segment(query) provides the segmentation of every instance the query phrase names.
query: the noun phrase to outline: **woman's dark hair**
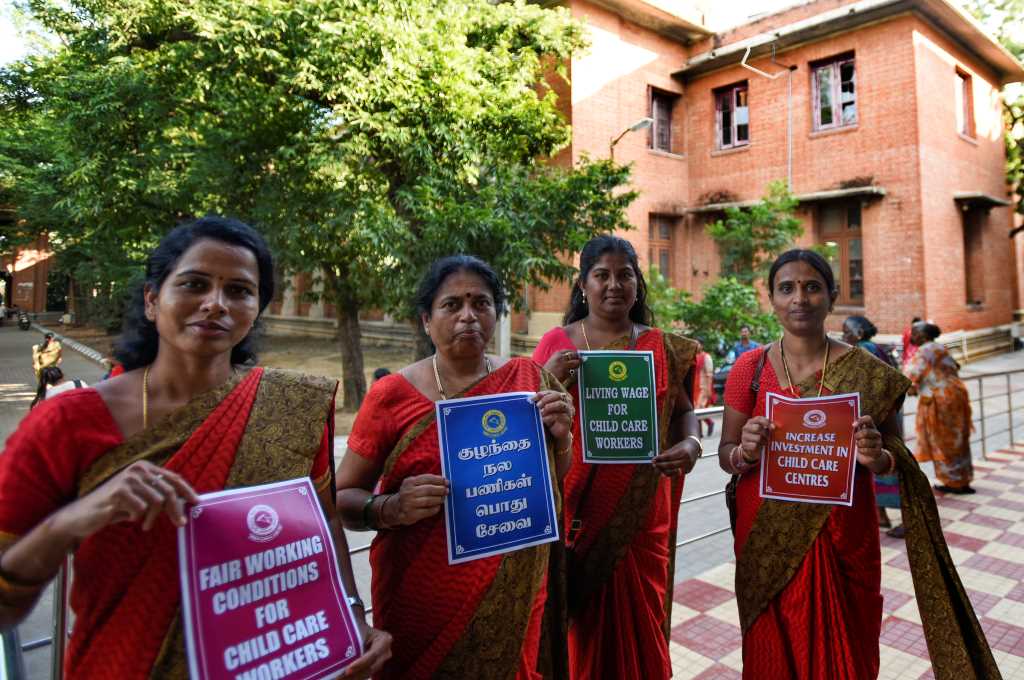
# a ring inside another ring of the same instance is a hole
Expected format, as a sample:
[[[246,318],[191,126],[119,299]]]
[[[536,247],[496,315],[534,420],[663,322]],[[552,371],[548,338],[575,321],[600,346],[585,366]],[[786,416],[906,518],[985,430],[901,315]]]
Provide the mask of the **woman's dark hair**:
[[[936,324],[924,321],[920,321],[914,324],[913,323],[913,328],[920,331],[929,341],[935,341],[941,334],[941,329]]]
[[[43,341],[40,348],[43,349],[47,348],[50,342],[50,341],[54,339],[54,335],[51,331],[44,334]]]
[[[63,373],[59,367],[51,366],[43,369],[40,373],[40,377],[36,395],[30,405],[30,410],[40,401],[45,399],[48,386],[55,385],[63,379]]]
[[[791,249],[778,256],[771,266],[768,276],[768,283],[769,295],[774,295],[774,284],[776,273],[785,265],[797,261],[803,262],[814,268],[822,277],[830,295],[836,295],[837,291],[833,270],[824,257],[815,251],[804,249]]]
[[[157,292],[173,270],[181,256],[199,240],[208,239],[248,249],[256,258],[259,272],[258,293],[260,315],[272,299],[274,292],[274,265],[272,255],[263,237],[252,227],[238,220],[213,215],[209,215],[191,222],[177,226],[166,235],[147,259],[144,280],[135,292],[126,312],[123,333],[112,355],[122,363],[126,371],[151,364],[156,358],[159,342],[156,324],[145,317],[144,293],[147,286]],[[254,345],[256,332],[256,327],[232,349],[230,361],[234,364],[254,363],[256,359]]]
[[[568,309],[563,319],[563,326],[585,318],[589,313],[588,305],[583,295],[582,287],[593,267],[602,256],[610,253],[623,255],[627,257],[637,279],[637,291],[635,303],[629,311],[629,319],[635,323],[650,326],[655,326],[654,314],[646,304],[647,288],[646,283],[639,265],[637,254],[631,243],[624,239],[610,235],[603,235],[591,239],[582,249],[580,257],[580,273],[572,288]]]
[[[864,316],[855,315],[847,317],[844,323],[852,329],[859,335],[860,339],[865,341],[869,340],[878,333],[877,327]]]
[[[418,314],[430,316],[433,304],[440,288],[449,276],[462,271],[468,271],[480,277],[490,289],[494,301],[496,316],[500,317],[506,310],[506,295],[502,284],[494,270],[486,262],[472,255],[459,254],[445,257],[435,260],[419,283],[415,297],[416,310]]]

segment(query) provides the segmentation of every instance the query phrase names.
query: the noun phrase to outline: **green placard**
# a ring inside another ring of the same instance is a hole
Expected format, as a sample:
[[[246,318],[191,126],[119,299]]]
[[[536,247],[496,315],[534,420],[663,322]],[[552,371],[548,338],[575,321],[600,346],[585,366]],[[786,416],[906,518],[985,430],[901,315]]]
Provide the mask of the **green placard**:
[[[653,351],[580,351],[582,361],[578,379],[580,394],[583,461],[591,463],[631,463],[650,462],[659,452]]]

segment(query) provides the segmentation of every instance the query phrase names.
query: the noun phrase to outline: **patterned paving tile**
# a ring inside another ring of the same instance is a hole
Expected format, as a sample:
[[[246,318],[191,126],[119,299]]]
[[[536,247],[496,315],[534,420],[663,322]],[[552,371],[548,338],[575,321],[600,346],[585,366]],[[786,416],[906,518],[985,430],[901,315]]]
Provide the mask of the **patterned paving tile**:
[[[734,599],[732,589],[728,590],[699,579],[689,579],[674,590],[674,601],[699,612],[705,612],[727,601]]]
[[[1024,678],[1024,444],[1018,452],[990,453],[988,462],[977,466],[975,485],[980,493],[967,497],[936,493],[936,500],[952,557],[988,639],[1004,678]],[[670,653],[676,678],[729,679],[742,677],[742,642],[733,594],[735,567],[731,560],[676,585]],[[918,611],[904,541],[881,535],[883,614],[879,678],[886,680],[934,680]]]
[[[677,643],[710,659],[717,661],[740,647],[742,640],[740,628],[707,615],[700,615],[672,629],[670,638]]]
[[[880,640],[881,644],[886,645],[894,649],[925,659],[929,658],[922,627],[920,623],[893,616],[883,620]]]

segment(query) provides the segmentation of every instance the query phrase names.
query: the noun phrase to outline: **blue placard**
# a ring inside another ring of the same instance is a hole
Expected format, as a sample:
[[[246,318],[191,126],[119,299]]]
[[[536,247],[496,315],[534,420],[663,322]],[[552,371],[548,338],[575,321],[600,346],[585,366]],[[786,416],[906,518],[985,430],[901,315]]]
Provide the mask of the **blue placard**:
[[[559,534],[547,448],[541,417],[529,391],[496,395],[436,401],[442,473],[452,486],[444,504],[449,564],[455,564],[558,540]]]

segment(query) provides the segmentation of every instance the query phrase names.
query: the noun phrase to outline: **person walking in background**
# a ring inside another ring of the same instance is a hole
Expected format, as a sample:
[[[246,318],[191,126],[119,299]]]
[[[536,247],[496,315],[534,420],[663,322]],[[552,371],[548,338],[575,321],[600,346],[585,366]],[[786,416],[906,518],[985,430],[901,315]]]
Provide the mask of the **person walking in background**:
[[[79,379],[69,380],[66,379],[61,369],[55,366],[50,366],[42,370],[38,389],[35,397],[33,401],[30,405],[30,411],[39,402],[43,400],[72,389],[89,386],[84,381]]]
[[[391,372],[388,368],[384,367],[379,367],[373,371],[372,375],[373,383],[375,383],[381,379],[391,374]]]
[[[912,331],[914,324],[919,323],[921,319],[915,316],[912,320],[910,325],[902,332],[902,357],[901,362],[904,372],[919,347],[913,343],[912,336]]]
[[[667,680],[671,673],[668,639],[671,617],[676,533],[683,482],[702,452],[686,376],[693,370],[696,342],[652,327],[655,319],[646,302],[647,289],[634,248],[627,240],[611,236],[599,236],[586,243],[580,255],[580,274],[573,287],[563,325],[544,334],[532,357],[570,389],[579,411],[579,390],[575,372],[580,364],[579,350],[645,350],[653,352],[661,452],[651,463],[603,465],[583,463],[581,442],[576,442],[570,470],[565,480],[566,548],[569,554],[567,574],[570,676],[574,680],[632,679]]]
[[[935,324],[919,321],[913,325],[911,339],[917,349],[905,372],[912,382],[912,393],[918,393],[916,424],[917,442],[916,459],[921,462],[933,461],[935,473],[940,482],[934,488],[941,492],[959,494],[972,494],[976,491],[969,485],[973,479],[973,467],[970,446],[970,435],[973,430],[969,393],[958,375],[959,365],[944,346],[935,341],[942,331]]]
[[[903,538],[906,529],[901,525],[893,527],[886,508],[900,509],[899,484],[898,474],[888,475],[874,475],[875,495],[879,527],[887,529],[886,534],[895,538]],[[893,368],[897,368],[889,355],[871,340],[877,333],[877,327],[864,316],[850,316],[843,323],[843,341],[851,345],[859,347]],[[896,416],[899,434],[902,438],[902,424],[903,416],[901,407]]]
[[[693,372],[693,401],[695,409],[709,408],[714,405],[716,398],[713,388],[714,365],[712,356],[706,352],[702,341],[698,339],[696,357]],[[699,419],[699,424],[702,424],[700,436],[712,436],[714,429],[714,420],[710,418]],[[703,434],[703,426],[707,427],[707,434]]]
[[[761,345],[751,339],[751,330],[749,326],[743,325],[740,329],[740,339],[734,345],[731,351],[733,355],[734,361],[739,359],[743,354],[760,346]]]
[[[33,346],[32,351],[33,369],[36,376],[37,382],[41,382],[41,374],[43,369],[52,366],[58,366],[62,360],[62,346],[59,340],[55,338],[53,333],[48,332],[44,336],[43,342]]]

